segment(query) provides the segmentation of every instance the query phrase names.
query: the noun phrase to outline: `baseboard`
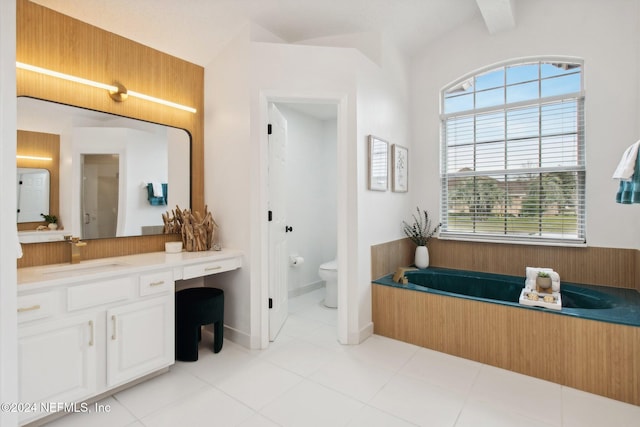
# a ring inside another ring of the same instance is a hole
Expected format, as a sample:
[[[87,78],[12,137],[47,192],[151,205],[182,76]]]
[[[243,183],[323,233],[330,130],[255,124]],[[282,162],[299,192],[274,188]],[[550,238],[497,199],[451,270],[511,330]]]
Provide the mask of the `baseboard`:
[[[352,345],[356,345],[362,343],[368,338],[373,335],[373,322],[369,322],[366,326],[360,329],[357,333],[353,333],[348,335],[348,344]]]
[[[247,348],[251,348],[251,339],[250,335],[246,333],[233,328],[225,324],[223,334],[225,339],[226,339]],[[213,334],[213,324],[204,326],[204,331],[210,334]]]
[[[314,282],[288,291],[288,298],[293,298],[324,287],[325,283],[322,279],[318,281]]]

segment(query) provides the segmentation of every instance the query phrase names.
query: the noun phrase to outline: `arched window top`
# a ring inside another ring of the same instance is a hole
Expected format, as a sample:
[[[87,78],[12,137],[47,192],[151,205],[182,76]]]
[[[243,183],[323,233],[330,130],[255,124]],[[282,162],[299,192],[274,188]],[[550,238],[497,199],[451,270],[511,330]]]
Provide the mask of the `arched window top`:
[[[507,62],[485,68],[460,78],[443,89],[441,110],[444,115],[457,114],[465,112],[532,101],[583,92],[582,73],[583,64],[581,60],[574,58],[554,58],[531,58]]]
[[[583,65],[582,60],[551,58],[521,59],[491,66],[464,76],[441,90],[441,237],[513,242],[537,242],[569,244],[585,244],[585,172]]]

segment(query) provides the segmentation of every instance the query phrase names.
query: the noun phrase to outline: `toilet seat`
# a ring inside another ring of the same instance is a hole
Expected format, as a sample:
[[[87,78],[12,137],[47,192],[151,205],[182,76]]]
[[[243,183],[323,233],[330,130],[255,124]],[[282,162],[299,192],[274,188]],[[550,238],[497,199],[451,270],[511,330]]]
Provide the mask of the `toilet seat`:
[[[337,260],[334,260],[321,264],[319,268],[322,270],[337,271]]]

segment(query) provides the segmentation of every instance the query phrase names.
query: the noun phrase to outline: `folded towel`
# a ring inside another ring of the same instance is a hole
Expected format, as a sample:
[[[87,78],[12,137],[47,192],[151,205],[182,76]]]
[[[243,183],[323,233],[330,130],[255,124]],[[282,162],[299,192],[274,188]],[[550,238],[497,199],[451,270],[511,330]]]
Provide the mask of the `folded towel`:
[[[613,175],[612,179],[619,179],[625,181],[630,180],[634,174],[634,172],[636,161],[640,147],[640,141],[638,141],[627,148],[623,154],[621,159]]]
[[[640,204],[640,151],[636,160],[634,174],[630,180],[620,180],[616,196],[616,202],[623,204]]]
[[[153,191],[153,196],[156,197],[164,197],[163,188],[161,183],[159,182],[154,182],[152,183]]]
[[[19,240],[19,236],[17,232],[16,233],[15,238],[17,246],[16,249],[16,255],[17,259],[19,259],[23,257],[23,252],[21,244]]]
[[[559,274],[550,268],[526,267],[526,271],[525,288],[532,289],[536,289],[536,279],[539,272],[544,272],[548,273],[552,281],[552,292],[560,292],[560,278]]]

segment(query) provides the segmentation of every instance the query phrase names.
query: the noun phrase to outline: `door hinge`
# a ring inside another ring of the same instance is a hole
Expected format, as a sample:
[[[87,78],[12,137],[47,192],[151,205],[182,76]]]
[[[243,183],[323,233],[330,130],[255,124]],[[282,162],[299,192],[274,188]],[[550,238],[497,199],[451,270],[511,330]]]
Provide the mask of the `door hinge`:
[[[268,308],[271,309],[273,308],[273,302],[272,298],[269,298],[268,303]]]
[[[272,126],[273,125],[269,124],[268,123],[267,130],[268,135],[271,135],[272,133]]]
[[[268,212],[268,220],[270,223],[273,219],[272,211],[270,209]]]

